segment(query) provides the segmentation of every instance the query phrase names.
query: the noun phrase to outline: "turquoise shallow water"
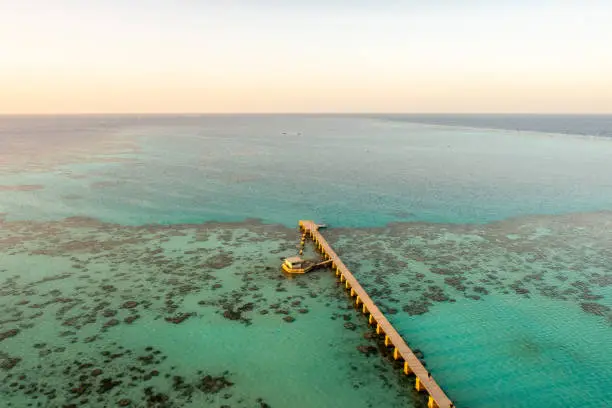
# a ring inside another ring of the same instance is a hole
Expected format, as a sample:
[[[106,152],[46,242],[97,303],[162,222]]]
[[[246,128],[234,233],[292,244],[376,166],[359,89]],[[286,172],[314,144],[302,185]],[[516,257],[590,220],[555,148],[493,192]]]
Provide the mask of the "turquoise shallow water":
[[[612,216],[610,212],[578,215],[526,217],[483,225],[449,225],[400,223],[384,228],[335,230],[328,233],[342,251],[341,256],[410,345],[424,351],[427,366],[459,406],[529,407],[534,406],[602,406],[611,399],[610,386],[612,359],[609,351],[612,317],[612,297],[609,268]]]
[[[454,398],[458,406],[489,406],[526,407],[540,406],[559,407],[570,406],[601,407],[604,401],[609,402],[611,397],[609,389],[611,359],[609,353],[602,354],[610,337],[610,328],[595,316],[584,316],[580,308],[538,297],[529,302],[518,302],[511,296],[489,296],[481,302],[460,301],[453,305],[441,305],[432,310],[432,317],[405,320],[398,324],[402,335],[418,343],[427,344],[429,365],[438,368],[434,374]]]
[[[0,388],[3,406],[19,407],[40,402],[44,406],[115,406],[127,398],[133,406],[195,407],[206,406],[333,406],[346,403],[356,406],[412,406],[403,378],[378,358],[362,356],[355,348],[372,342],[363,338],[364,325],[358,330],[344,328],[346,322],[358,321],[358,316],[328,273],[291,280],[278,273],[279,253],[287,252],[287,241],[298,238],[296,231],[248,224],[233,228],[225,225],[185,226],[170,229],[146,227],[128,229],[87,221],[74,220],[50,224],[16,223],[3,227],[11,236],[2,240],[3,249],[2,322],[3,379]],[[9,362],[20,359],[14,367],[7,369]],[[205,382],[208,375],[218,380]]]
[[[424,400],[411,390],[411,384],[380,350],[368,357],[356,348],[375,344],[367,334],[367,326],[326,272],[289,280],[278,273],[280,258],[295,253],[297,219],[310,218],[331,224],[325,235],[410,344],[423,352],[427,366],[458,407],[611,406],[612,282],[612,218],[606,210],[612,209],[612,140],[599,137],[427,125],[378,117],[286,116],[126,117],[76,117],[0,118],[0,323],[0,392],[4,406],[114,406],[124,402],[136,406],[419,406]],[[554,119],[548,118],[542,129],[555,129]]]
[[[1,184],[53,185],[49,188],[3,195],[2,207],[10,219],[54,219],[80,214],[124,224],[230,221],[256,218],[293,227],[299,218],[312,218],[338,226],[377,226],[393,221],[464,222],[479,223],[527,214],[550,214],[612,208],[612,184],[608,176],[612,161],[612,139],[511,131],[458,128],[361,118],[290,116],[213,116],[203,118],[95,119],[87,132],[80,127],[65,132],[89,135],[78,140],[79,149],[57,149],[51,156],[79,162],[77,166],[61,166],[49,171],[26,175],[21,170],[11,177],[4,177]],[[133,160],[126,163],[92,165],[87,149],[108,154],[96,160]],[[22,160],[54,163],[45,147]],[[37,137],[46,144],[53,136]]]

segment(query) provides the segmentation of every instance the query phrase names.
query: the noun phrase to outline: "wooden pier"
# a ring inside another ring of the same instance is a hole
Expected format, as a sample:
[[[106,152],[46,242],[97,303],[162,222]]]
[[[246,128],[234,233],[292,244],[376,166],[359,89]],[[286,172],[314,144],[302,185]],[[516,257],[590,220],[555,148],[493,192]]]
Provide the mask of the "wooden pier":
[[[389,347],[393,347],[393,359],[404,361],[403,370],[406,375],[415,374],[415,390],[428,392],[428,408],[452,408],[454,405],[414,353],[372,300],[357,280],[327,242],[318,230],[319,226],[312,221],[300,220],[299,225],[301,230],[312,238],[316,246],[327,260],[331,260],[332,270],[350,292],[351,297],[355,298],[355,306],[361,306],[362,312],[368,316],[368,322],[376,327],[376,333],[384,337],[384,344]]]

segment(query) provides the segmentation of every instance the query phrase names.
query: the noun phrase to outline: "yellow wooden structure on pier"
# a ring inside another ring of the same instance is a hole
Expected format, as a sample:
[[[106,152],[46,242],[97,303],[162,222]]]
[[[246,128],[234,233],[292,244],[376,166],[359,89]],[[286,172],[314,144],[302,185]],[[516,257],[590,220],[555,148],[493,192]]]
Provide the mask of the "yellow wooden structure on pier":
[[[331,268],[339,279],[350,292],[350,296],[354,298],[355,306],[360,308],[363,313],[368,316],[369,325],[375,325],[377,334],[384,337],[384,344],[388,347],[393,347],[393,359],[403,361],[403,372],[407,375],[415,375],[415,390],[428,393],[428,408],[453,408],[454,405],[404,340],[379,309],[363,288],[337,255],[318,230],[320,226],[312,221],[300,220],[299,226],[303,233],[301,243],[303,248],[304,238],[307,234],[314,242],[315,248],[319,250],[324,258],[331,264]]]
[[[305,260],[298,256],[285,258],[285,259],[281,267],[283,271],[287,273],[294,274],[303,274],[308,272],[316,268],[322,267],[331,264],[331,260],[326,260],[319,262],[309,260]]]
[[[305,268],[303,267],[305,262],[299,255],[294,257],[289,257],[285,259],[282,265],[283,270],[288,273],[293,273],[302,274],[306,272]]]

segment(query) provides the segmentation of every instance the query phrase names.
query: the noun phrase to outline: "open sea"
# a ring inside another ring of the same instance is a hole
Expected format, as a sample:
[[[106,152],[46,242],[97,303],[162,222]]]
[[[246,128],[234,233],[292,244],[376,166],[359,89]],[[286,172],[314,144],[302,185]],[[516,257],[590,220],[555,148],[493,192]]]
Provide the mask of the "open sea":
[[[414,377],[407,377],[370,335],[371,330],[327,269],[291,278],[280,273],[281,258],[297,254],[299,218],[328,224],[322,233],[411,347],[418,350],[433,376],[458,408],[509,407],[612,407],[612,116],[492,115],[96,115],[88,116],[0,116],[0,407],[425,407],[425,395],[414,392]]]

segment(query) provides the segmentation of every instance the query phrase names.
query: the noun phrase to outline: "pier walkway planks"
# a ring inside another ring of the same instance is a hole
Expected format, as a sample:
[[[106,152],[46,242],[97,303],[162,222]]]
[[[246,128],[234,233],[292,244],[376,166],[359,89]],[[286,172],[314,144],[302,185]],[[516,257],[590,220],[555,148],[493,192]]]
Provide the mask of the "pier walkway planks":
[[[318,225],[312,221],[300,220],[299,224],[300,228],[311,237],[326,259],[331,260],[332,269],[351,292],[351,296],[355,298],[356,305],[362,305],[363,314],[369,314],[369,324],[376,324],[376,333],[385,335],[385,345],[394,347],[393,357],[397,360],[402,359],[404,363],[404,373],[416,375],[415,388],[419,391],[426,391],[429,395],[428,408],[445,408],[454,407],[454,405],[403,339],[375,304],[364,289],[324,238],[318,230]]]

